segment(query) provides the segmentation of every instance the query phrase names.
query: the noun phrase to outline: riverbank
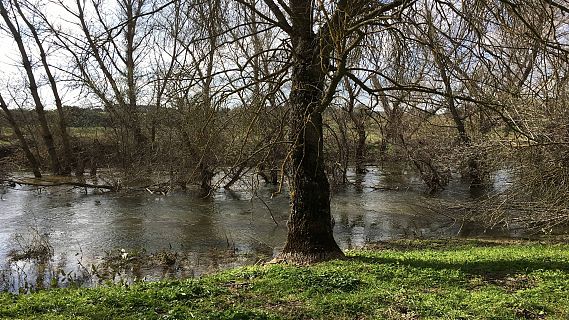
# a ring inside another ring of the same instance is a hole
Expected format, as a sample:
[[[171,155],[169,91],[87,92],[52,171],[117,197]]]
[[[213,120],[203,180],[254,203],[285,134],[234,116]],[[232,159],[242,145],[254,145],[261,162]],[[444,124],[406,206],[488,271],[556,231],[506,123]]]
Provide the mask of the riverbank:
[[[129,286],[112,285],[89,289],[59,289],[24,295],[0,294],[0,318],[43,319],[376,319],[569,319],[569,244],[512,241],[506,242],[480,240],[396,241],[372,246],[364,250],[349,251],[347,260],[323,263],[308,267],[274,265],[243,267],[195,279],[136,284]]]

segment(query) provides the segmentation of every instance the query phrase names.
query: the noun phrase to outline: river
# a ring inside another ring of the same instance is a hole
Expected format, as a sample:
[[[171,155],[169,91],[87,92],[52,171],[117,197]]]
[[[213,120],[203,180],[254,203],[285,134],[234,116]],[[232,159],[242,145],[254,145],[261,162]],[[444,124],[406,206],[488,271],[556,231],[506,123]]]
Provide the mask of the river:
[[[147,192],[126,193],[94,193],[66,186],[43,188],[24,186],[6,189],[0,204],[0,290],[27,291],[49,286],[94,285],[104,280],[120,280],[131,281],[135,279],[156,280],[161,278],[194,276],[220,269],[266,261],[276,254],[284,244],[289,204],[287,191],[273,196],[275,189],[261,184],[252,191],[243,184],[234,191],[218,190],[210,198],[204,199],[189,193],[151,194]],[[337,241],[342,249],[359,248],[368,243],[401,238],[439,238],[457,236],[465,232],[482,232],[476,228],[466,228],[452,219],[428,209],[428,204],[434,199],[425,195],[417,177],[404,168],[387,168],[371,167],[366,175],[349,174],[350,184],[332,193],[332,211],[335,222],[334,232]],[[471,197],[468,186],[455,181],[435,199],[465,200]],[[39,245],[49,247],[49,256],[44,259],[14,259],[14,255]],[[101,270],[104,264],[106,276]]]

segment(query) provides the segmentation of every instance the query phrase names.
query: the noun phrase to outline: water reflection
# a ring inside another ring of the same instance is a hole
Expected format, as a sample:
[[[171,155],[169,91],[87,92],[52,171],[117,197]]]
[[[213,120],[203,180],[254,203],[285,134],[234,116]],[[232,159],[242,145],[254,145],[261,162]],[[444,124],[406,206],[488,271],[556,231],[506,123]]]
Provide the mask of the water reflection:
[[[0,262],[5,266],[3,272],[5,287],[0,289],[15,291],[25,286],[46,287],[84,281],[87,275],[95,273],[89,268],[93,264],[100,264],[114,255],[123,263],[135,256],[132,252],[144,252],[154,264],[150,267],[135,270],[135,266],[113,266],[113,277],[121,277],[121,273],[136,272],[138,278],[155,279],[165,276],[192,276],[222,268],[254,263],[272,256],[284,245],[289,204],[287,191],[273,197],[274,189],[262,185],[253,193],[245,189],[230,191],[222,189],[206,200],[183,192],[165,196],[146,193],[128,194],[85,194],[83,190],[71,190],[67,187],[55,187],[40,190],[19,186],[6,192],[0,206]],[[425,210],[421,181],[403,167],[371,167],[366,174],[350,174],[348,185],[334,191],[332,198],[332,209],[335,222],[335,237],[343,249],[362,247],[365,243],[398,238],[421,237],[442,237],[456,235],[461,227],[449,219]],[[34,260],[10,262],[8,255],[18,234],[27,234],[32,231],[47,236],[53,249],[48,268]],[[454,181],[446,191],[437,196],[443,198],[470,197],[468,187]],[[172,261],[172,253],[179,255]],[[128,259],[120,258],[126,253]]]

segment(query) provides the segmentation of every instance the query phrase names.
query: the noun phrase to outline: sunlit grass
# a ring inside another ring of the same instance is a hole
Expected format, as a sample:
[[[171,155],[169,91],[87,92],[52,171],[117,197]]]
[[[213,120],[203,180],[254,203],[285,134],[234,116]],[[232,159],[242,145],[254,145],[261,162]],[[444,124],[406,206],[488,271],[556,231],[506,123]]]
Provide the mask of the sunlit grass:
[[[223,272],[200,279],[138,284],[129,287],[114,285],[90,289],[60,289],[25,295],[0,294],[0,318],[89,319],[371,319],[569,319],[569,245],[528,243],[498,244],[493,242],[465,241],[445,243],[445,241],[403,241],[373,249],[348,252],[348,260],[327,262],[309,267],[298,267],[278,265],[244,267]]]

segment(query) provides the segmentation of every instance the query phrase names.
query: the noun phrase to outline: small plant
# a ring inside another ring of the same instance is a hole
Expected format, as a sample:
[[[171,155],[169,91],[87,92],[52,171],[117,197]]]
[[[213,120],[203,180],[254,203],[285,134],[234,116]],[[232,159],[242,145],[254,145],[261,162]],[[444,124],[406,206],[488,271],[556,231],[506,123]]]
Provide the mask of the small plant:
[[[34,259],[40,262],[47,262],[53,256],[54,252],[53,248],[49,241],[49,233],[41,233],[36,229],[32,228],[30,233],[25,235],[21,234],[17,234],[14,238],[14,241],[17,247],[9,251],[8,257],[12,261],[17,261]]]

